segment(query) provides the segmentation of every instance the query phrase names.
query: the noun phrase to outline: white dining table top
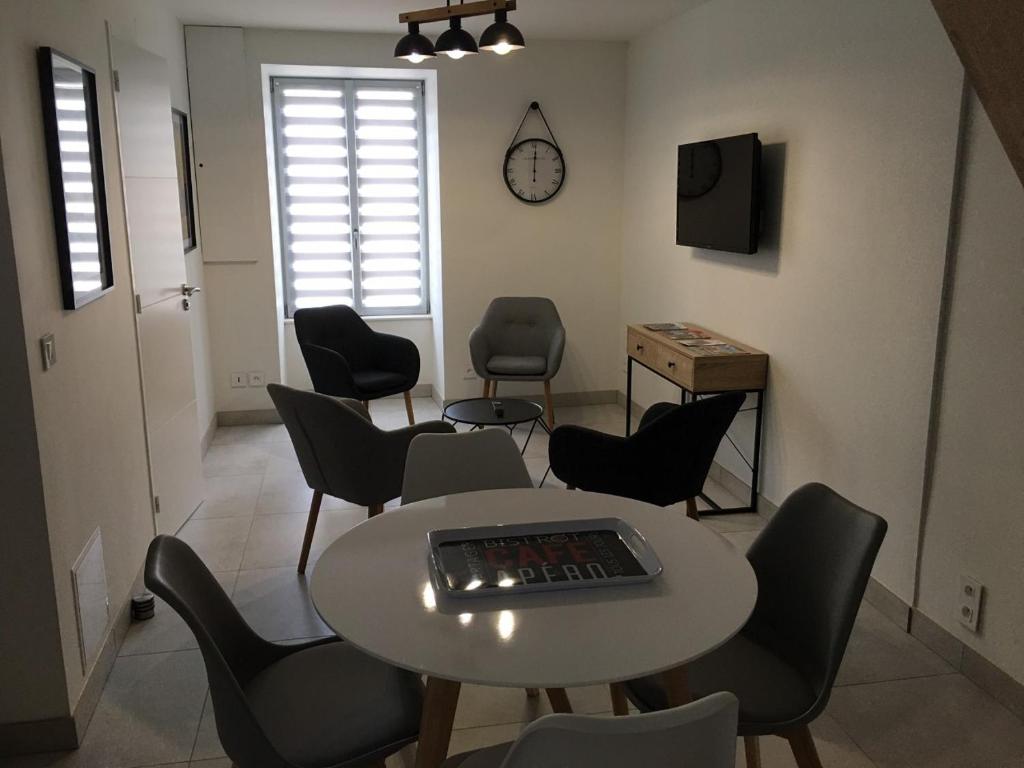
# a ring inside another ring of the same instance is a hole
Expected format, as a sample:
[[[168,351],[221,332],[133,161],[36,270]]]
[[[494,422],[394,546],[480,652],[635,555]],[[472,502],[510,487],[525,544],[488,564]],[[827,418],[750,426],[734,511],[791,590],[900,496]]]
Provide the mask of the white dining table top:
[[[614,496],[556,489],[512,489],[466,493],[426,500],[388,511],[354,527],[326,549],[315,566],[311,582],[312,600],[323,621],[341,637],[371,655],[411,671],[450,680],[495,686],[565,688],[621,681],[664,671],[702,656],[731,638],[750,617],[757,595],[756,578],[747,560],[719,535],[676,511]],[[636,528],[648,541],[663,564],[663,572],[648,583],[528,594],[457,598],[435,593],[431,585],[427,533],[434,529],[617,516]]]

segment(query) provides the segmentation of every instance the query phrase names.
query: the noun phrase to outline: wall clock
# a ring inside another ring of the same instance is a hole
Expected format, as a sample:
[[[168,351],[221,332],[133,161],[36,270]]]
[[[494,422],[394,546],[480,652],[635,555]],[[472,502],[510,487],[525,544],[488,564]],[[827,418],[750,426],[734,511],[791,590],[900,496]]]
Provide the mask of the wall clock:
[[[504,156],[503,175],[506,186],[515,197],[525,203],[536,204],[547,202],[559,192],[564,183],[566,171],[564,156],[537,102],[532,102],[519,126]],[[540,138],[528,138],[517,142],[524,123],[532,110],[540,114],[551,140]]]

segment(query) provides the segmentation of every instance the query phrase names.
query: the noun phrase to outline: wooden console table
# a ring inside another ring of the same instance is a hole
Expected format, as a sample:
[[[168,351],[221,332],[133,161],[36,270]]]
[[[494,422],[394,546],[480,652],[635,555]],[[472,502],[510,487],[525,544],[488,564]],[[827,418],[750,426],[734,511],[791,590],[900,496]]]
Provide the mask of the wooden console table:
[[[642,325],[628,325],[627,330],[626,436],[631,432],[632,375],[634,361],[682,389],[680,402],[695,401],[700,396],[732,391],[742,391],[756,395],[754,408],[742,408],[741,412],[754,410],[755,418],[752,458],[748,459],[731,438],[725,435],[752,473],[749,506],[724,508],[702,492],[701,498],[711,506],[714,513],[756,512],[760,470],[760,448],[763,420],[763,400],[767,382],[768,355],[754,348],[692,323],[679,323],[689,329],[696,330],[736,347],[742,353],[714,355],[700,352],[698,348],[684,346],[661,331],[649,329]]]

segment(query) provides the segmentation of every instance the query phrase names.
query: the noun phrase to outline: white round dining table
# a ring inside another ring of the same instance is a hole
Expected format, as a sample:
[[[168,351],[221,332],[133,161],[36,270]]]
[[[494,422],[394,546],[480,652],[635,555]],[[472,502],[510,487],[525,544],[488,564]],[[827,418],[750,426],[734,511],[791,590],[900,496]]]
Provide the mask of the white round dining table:
[[[325,623],[342,638],[372,656],[428,677],[416,768],[435,768],[446,756],[461,682],[547,690],[556,712],[568,709],[565,688],[619,682],[654,674],[664,674],[672,703],[685,703],[685,664],[717,648],[737,633],[752,613],[757,593],[756,578],[747,560],[719,535],[679,512],[620,497],[559,489],[506,489],[458,494],[426,500],[387,511],[354,527],[326,549],[315,566],[311,582],[312,603]],[[431,530],[610,517],[623,519],[644,537],[662,562],[663,572],[647,583],[526,594],[453,597],[433,589],[427,535]]]

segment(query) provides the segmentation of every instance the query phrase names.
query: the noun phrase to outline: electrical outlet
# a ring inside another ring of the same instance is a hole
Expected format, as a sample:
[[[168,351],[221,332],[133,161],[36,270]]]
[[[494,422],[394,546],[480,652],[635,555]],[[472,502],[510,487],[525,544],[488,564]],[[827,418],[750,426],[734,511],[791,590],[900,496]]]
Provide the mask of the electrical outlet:
[[[231,388],[243,388],[247,386],[246,381],[246,374],[241,372],[235,372],[231,374]]]
[[[977,632],[979,623],[981,606],[984,587],[978,580],[961,573],[959,582],[958,619],[962,624],[973,632]]]
[[[250,371],[247,375],[248,387],[263,387],[265,384],[265,379],[264,372],[260,371]]]
[[[464,369],[463,380],[473,380],[477,378],[476,373],[474,368],[470,366]]]

